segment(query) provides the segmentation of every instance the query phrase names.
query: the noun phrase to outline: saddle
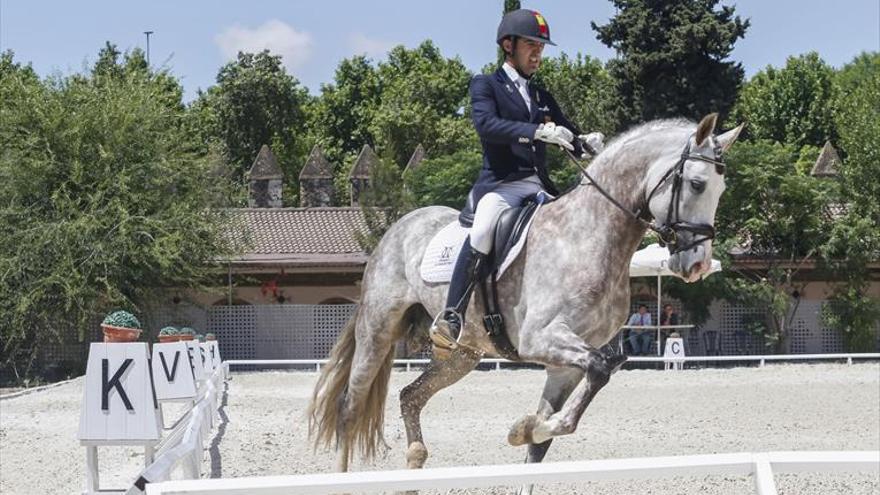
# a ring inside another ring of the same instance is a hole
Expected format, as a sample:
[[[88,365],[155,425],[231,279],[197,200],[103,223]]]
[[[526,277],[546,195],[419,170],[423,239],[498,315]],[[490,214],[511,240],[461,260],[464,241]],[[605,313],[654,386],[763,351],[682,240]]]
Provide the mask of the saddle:
[[[498,303],[497,292],[497,275],[511,250],[517,245],[529,224],[539,205],[547,202],[547,197],[542,194],[525,198],[521,206],[509,208],[501,214],[495,227],[493,250],[489,256],[488,270],[475,283],[479,285],[480,293],[484,303],[485,313],[483,317],[484,328],[497,351],[505,358],[512,361],[520,361],[517,350],[508,337]],[[470,195],[459,216],[459,222],[462,227],[469,228],[473,225],[475,206]]]

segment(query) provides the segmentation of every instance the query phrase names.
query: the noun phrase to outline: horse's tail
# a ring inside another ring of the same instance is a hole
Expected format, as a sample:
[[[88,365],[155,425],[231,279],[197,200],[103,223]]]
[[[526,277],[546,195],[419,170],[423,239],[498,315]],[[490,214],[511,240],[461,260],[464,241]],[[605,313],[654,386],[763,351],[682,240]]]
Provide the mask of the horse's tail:
[[[383,434],[384,412],[394,355],[393,345],[381,362],[376,364],[380,366],[366,393],[354,394],[362,399],[348,406],[343,418],[343,413],[349,393],[348,386],[356,348],[355,330],[358,316],[357,310],[344,329],[318,379],[308,411],[310,437],[314,438],[316,447],[323,446],[328,448],[334,444],[340,450],[342,471],[346,468],[351,456],[351,447],[357,446],[365,458],[372,459],[384,441]]]

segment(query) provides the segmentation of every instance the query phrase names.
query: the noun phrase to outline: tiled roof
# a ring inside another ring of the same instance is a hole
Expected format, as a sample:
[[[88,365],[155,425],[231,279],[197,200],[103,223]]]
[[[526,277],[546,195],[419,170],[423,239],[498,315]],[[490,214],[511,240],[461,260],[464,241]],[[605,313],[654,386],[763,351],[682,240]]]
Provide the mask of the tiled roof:
[[[278,163],[276,158],[267,145],[264,144],[261,148],[252,165],[248,173],[248,177],[252,180],[257,179],[283,179],[283,173]]]
[[[289,266],[342,266],[363,265],[368,257],[358,242],[358,233],[365,234],[369,231],[361,208],[337,207],[318,207],[314,208],[251,208],[231,209],[230,238],[245,242],[247,246],[243,254],[230,261],[240,264],[281,264]]]
[[[300,179],[309,178],[333,178],[333,166],[325,157],[321,149],[317,144],[312,149],[308,158],[299,176]]]

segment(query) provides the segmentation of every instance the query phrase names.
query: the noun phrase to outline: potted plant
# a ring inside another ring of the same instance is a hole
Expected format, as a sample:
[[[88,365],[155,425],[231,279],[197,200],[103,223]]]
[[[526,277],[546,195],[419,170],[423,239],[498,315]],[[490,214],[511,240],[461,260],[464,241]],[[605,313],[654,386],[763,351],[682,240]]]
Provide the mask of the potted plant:
[[[195,336],[195,340],[196,340],[199,342],[205,342],[205,336],[201,334],[196,334]]]
[[[172,326],[166,326],[160,330],[158,337],[159,343],[175,342],[179,340],[178,329]]]
[[[195,329],[188,327],[183,327],[179,329],[179,340],[187,341],[195,339]]]
[[[101,325],[104,336],[104,342],[110,343],[125,342],[133,342],[138,339],[142,331],[142,326],[138,319],[132,314],[124,310],[120,310],[111,313],[106,316]]]
[[[205,336],[205,340],[208,341],[213,341],[217,340],[215,334],[211,333],[207,333]]]

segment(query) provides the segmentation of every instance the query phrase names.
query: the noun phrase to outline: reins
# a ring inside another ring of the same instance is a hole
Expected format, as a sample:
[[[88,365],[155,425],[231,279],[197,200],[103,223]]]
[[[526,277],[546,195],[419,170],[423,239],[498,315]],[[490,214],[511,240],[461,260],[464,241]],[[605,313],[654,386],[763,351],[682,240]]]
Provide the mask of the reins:
[[[726,167],[722,160],[690,152],[690,137],[677,163],[667,171],[658,183],[654,186],[642,205],[635,211],[628,209],[618,201],[591,177],[587,171],[569,150],[562,148],[567,156],[578,168],[582,174],[597,191],[616,207],[632,219],[638,222],[658,235],[661,245],[668,246],[671,254],[684,251],[700,243],[715,238],[715,229],[713,225],[680,221],[679,210],[683,180],[684,166],[688,160],[697,160],[713,164],[719,174],[723,174]],[[657,225],[652,216],[648,206],[651,200],[657,192],[671,178],[673,179],[670,203],[668,208],[665,223]],[[679,245],[679,231],[685,231],[694,234],[694,239],[686,245]],[[716,148],[716,157],[721,155]]]

